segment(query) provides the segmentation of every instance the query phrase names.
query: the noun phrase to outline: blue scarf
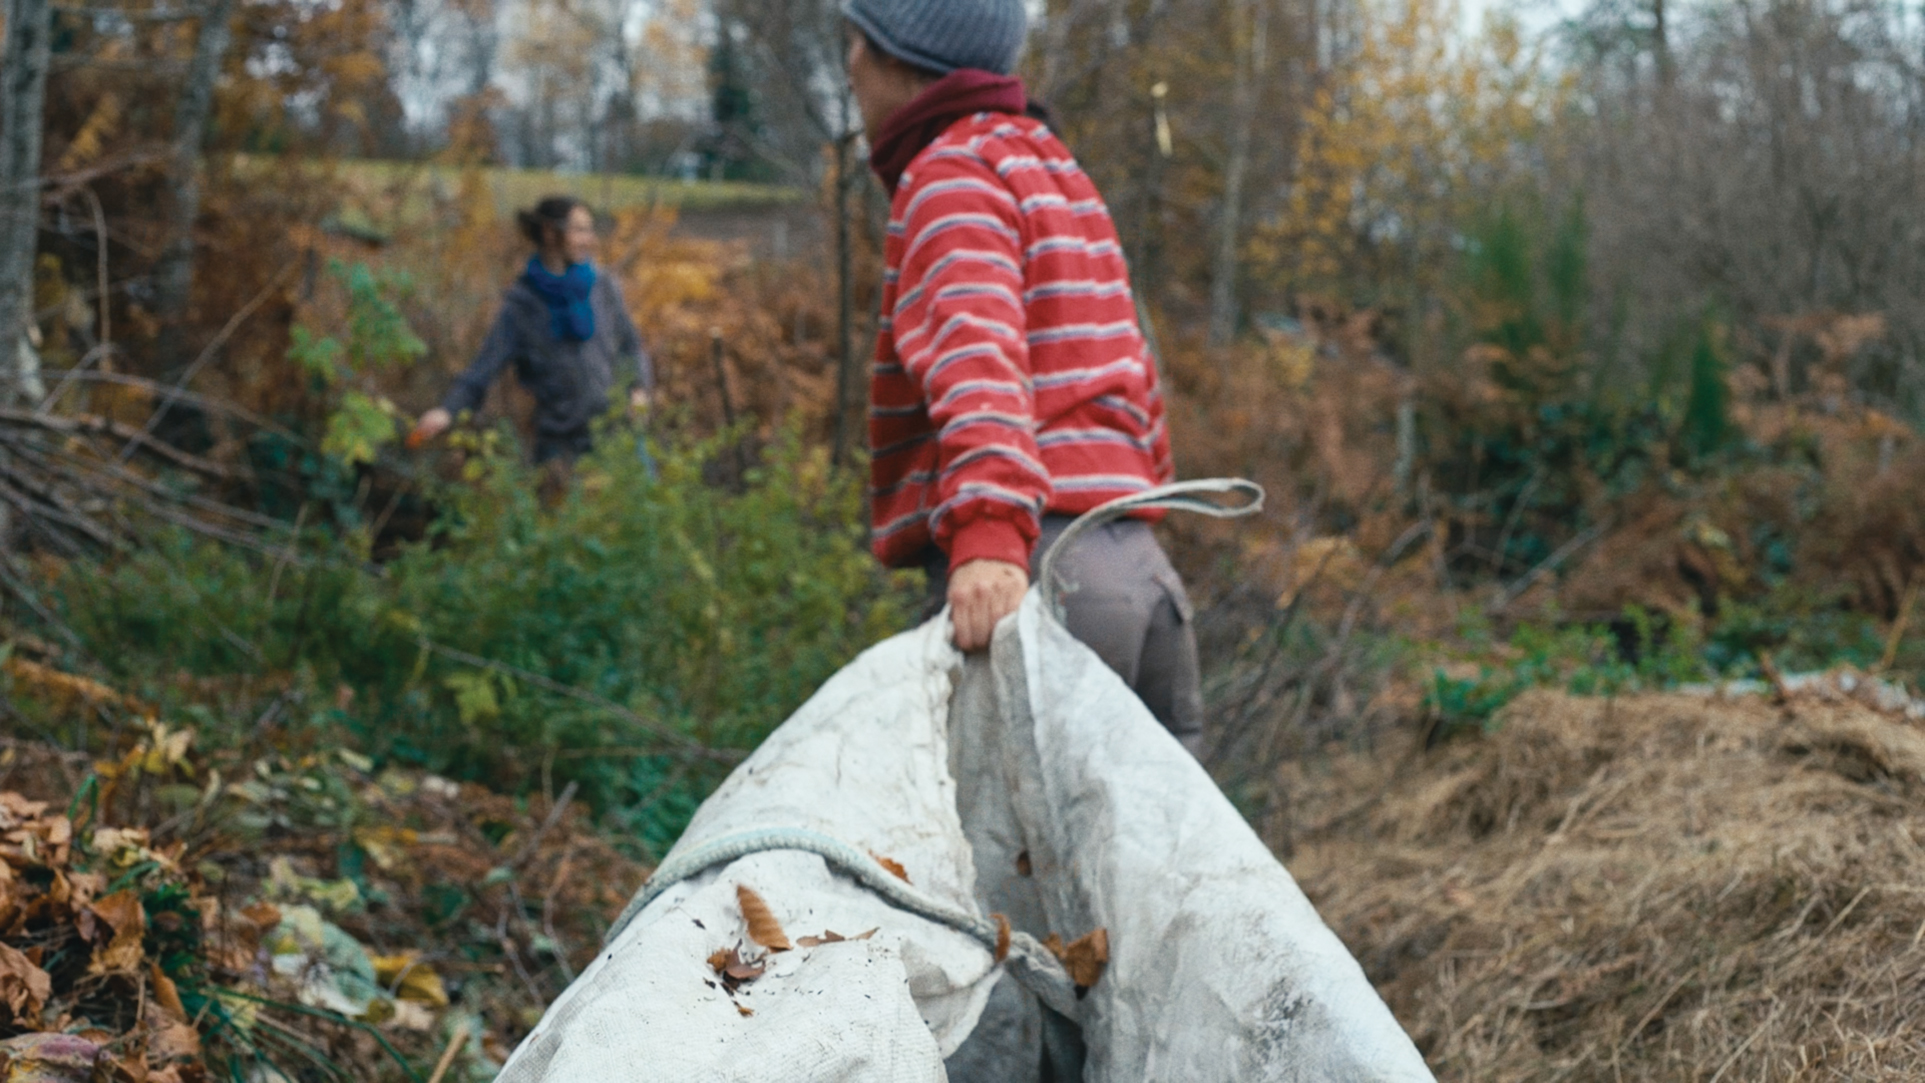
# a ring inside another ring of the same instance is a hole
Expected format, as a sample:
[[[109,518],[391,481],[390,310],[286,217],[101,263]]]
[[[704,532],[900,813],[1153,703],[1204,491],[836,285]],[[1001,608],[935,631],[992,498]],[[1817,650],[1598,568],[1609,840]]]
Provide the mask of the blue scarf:
[[[589,298],[596,280],[595,268],[589,263],[572,264],[561,276],[550,272],[537,256],[530,259],[522,280],[547,304],[551,314],[551,327],[556,338],[567,341],[586,342],[594,336],[596,328],[595,317]]]

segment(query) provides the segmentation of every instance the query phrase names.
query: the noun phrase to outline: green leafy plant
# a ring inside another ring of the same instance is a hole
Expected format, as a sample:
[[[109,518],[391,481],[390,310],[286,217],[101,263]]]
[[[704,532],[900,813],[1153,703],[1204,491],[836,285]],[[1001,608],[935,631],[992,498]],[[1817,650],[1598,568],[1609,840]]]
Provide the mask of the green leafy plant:
[[[92,574],[65,576],[49,586],[62,617],[89,643],[109,644],[114,680],[166,704],[185,703],[180,676],[284,689],[270,717],[290,744],[349,742],[378,759],[513,789],[575,781],[584,796],[658,853],[736,753],[751,747],[864,646],[911,623],[920,597],[914,579],[881,570],[867,551],[858,474],[831,469],[826,455],[790,433],[765,450],[737,490],[705,484],[704,466],[728,446],[719,440],[661,449],[658,482],[639,469],[634,434],[612,430],[578,469],[576,490],[552,514],[538,507],[531,470],[503,452],[481,454],[475,482],[439,492],[444,511],[435,535],[378,570],[366,566],[352,537],[312,531],[298,554],[266,559],[174,537]]]
[[[326,329],[298,323],[292,330],[288,357],[310,375],[329,404],[322,451],[350,466],[373,463],[382,448],[395,440],[398,411],[391,401],[375,390],[374,377],[414,362],[427,352],[426,344],[415,334],[395,300],[412,289],[412,278],[399,272],[374,270],[364,263],[348,264],[335,258],[328,264],[328,278],[341,293],[338,317],[326,320]]]

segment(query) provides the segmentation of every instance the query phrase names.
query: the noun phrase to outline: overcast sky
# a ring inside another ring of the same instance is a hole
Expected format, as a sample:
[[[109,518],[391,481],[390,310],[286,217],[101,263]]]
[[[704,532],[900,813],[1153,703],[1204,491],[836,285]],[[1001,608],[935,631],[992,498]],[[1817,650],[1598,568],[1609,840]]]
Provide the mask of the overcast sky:
[[[1575,14],[1582,6],[1582,0],[1460,0],[1465,29],[1473,32],[1480,27],[1485,13],[1490,10],[1513,10],[1519,14],[1527,30],[1536,31],[1546,30],[1560,19]]]

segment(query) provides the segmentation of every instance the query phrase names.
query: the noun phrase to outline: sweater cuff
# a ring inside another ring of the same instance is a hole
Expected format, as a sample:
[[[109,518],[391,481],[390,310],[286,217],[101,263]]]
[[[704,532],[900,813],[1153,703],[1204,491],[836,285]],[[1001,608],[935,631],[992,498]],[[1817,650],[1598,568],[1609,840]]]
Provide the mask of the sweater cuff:
[[[1006,519],[986,516],[962,526],[953,536],[949,549],[949,567],[953,570],[972,560],[986,559],[1006,562],[1028,569],[1033,542],[1018,525]]]

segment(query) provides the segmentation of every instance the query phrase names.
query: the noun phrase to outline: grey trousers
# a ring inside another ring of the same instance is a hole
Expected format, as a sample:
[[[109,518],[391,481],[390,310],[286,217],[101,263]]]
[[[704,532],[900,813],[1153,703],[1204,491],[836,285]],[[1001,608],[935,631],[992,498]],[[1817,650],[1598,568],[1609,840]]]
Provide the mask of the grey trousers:
[[[1203,707],[1192,608],[1183,584],[1148,523],[1125,518],[1085,533],[1074,548],[1057,560],[1054,589],[1063,606],[1068,630],[1103,659],[1137,694],[1154,715],[1193,755],[1201,755],[1203,744]],[[1041,559],[1073,520],[1072,516],[1045,516],[1030,570],[1037,576]],[[947,602],[947,559],[939,554],[928,564],[931,616]]]

